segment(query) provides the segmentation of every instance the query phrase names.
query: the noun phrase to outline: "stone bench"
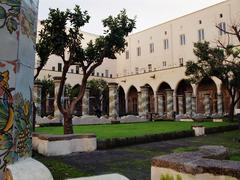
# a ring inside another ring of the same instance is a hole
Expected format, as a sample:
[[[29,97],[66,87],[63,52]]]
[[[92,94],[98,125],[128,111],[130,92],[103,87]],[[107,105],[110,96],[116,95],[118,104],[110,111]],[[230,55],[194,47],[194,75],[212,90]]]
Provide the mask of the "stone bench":
[[[225,160],[228,156],[228,152],[226,148],[222,146],[202,146],[199,150],[195,152],[175,153],[167,155],[152,158],[151,173],[151,180],[160,180],[168,177],[172,179],[183,180],[187,179],[188,180],[206,179],[211,180],[223,180],[221,179],[235,180],[240,179],[240,162],[234,161]]]
[[[33,149],[34,150],[41,154],[45,155],[46,156],[52,156],[65,155],[70,154],[74,152],[87,152],[96,150],[97,146],[96,137],[96,135],[92,134],[80,134],[60,135],[53,135],[43,134],[33,133],[32,141]]]

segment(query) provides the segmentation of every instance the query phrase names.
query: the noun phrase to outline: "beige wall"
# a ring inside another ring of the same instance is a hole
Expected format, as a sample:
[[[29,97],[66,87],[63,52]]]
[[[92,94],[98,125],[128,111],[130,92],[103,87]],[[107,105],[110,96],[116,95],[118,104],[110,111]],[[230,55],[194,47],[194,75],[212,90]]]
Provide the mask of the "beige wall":
[[[111,79],[106,77],[106,80],[111,82],[114,81],[118,83],[124,88],[126,94],[131,85],[134,85],[140,92],[140,86],[148,84],[153,88],[154,93],[156,92],[160,84],[165,81],[170,85],[172,89],[175,89],[180,81],[185,78],[185,67],[179,67],[179,58],[183,58],[184,64],[188,61],[196,59],[193,53],[193,43],[198,41],[198,29],[204,29],[205,33],[205,40],[210,41],[212,45],[216,45],[216,41],[219,39],[227,41],[227,35],[220,37],[218,31],[215,26],[220,22],[224,22],[228,25],[238,22],[240,22],[240,0],[228,0],[223,2],[196,12],[190,14],[153,27],[137,33],[133,34],[126,38],[129,46],[125,49],[130,52],[129,59],[126,60],[125,53],[118,55],[117,60],[105,60],[102,66],[96,69],[95,74],[98,72],[100,76],[103,72],[105,75],[105,70],[109,70],[109,75],[113,73],[113,77],[119,77]],[[80,82],[81,75],[69,73],[67,81],[73,85]],[[45,69],[51,70],[52,66],[56,66],[57,71],[57,63],[61,61],[56,57],[51,57],[51,59],[45,67]],[[57,72],[45,71],[41,73],[40,78],[49,76],[61,75]],[[85,39],[85,43],[92,39],[94,39],[98,36],[83,32]],[[180,45],[180,34],[185,34],[186,41],[186,45]],[[169,49],[165,50],[163,40],[168,38],[169,44]],[[150,43],[154,43],[154,53],[150,53],[149,46]],[[152,70],[155,72],[143,73],[144,71],[148,72],[148,64],[152,64]],[[218,88],[220,87],[220,81],[215,78],[213,78]],[[137,56],[137,47],[141,47],[141,56]],[[138,66],[140,74],[136,75],[134,70]],[[163,66],[163,61],[166,61],[166,67]],[[203,24],[198,24],[200,19]],[[155,75],[155,79],[151,78],[151,76]],[[223,18],[220,18],[220,14],[222,14]],[[231,39],[231,41],[236,41],[236,39]],[[74,69],[75,73],[75,67],[69,69]]]

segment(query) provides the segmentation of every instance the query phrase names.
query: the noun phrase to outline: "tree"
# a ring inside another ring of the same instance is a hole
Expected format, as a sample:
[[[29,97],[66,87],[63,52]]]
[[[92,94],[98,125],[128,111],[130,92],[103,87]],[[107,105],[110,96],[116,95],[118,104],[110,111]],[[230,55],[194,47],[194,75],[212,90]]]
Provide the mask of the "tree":
[[[95,99],[93,103],[94,104],[98,105],[97,106],[96,108],[100,109],[103,113],[104,108],[103,107],[104,104],[103,103],[104,99],[107,99],[108,93],[108,89],[107,82],[105,80],[101,79],[93,79],[87,82],[87,87],[91,88],[90,89],[90,95],[94,97],[95,97]]]
[[[240,88],[240,65],[239,61],[240,55],[239,57],[240,51],[240,44],[230,44],[230,40],[226,45],[219,40],[217,47],[210,47],[209,42],[203,42],[194,43],[194,54],[197,56],[198,60],[197,62],[192,62],[194,61],[187,62],[185,75],[190,76],[190,80],[194,83],[198,83],[202,78],[214,76],[220,79],[223,85],[227,90],[229,94],[231,99],[229,117],[232,121],[234,116],[234,108],[238,101],[239,101],[240,97],[237,97],[237,94]],[[218,29],[229,35],[235,36],[240,43],[240,32],[237,25],[231,26],[232,31],[227,31],[217,26]]]
[[[82,48],[81,42],[83,38],[80,28],[89,22],[90,17],[86,11],[82,11],[79,6],[76,6],[73,11],[68,10],[64,11],[60,11],[59,9],[50,9],[49,17],[41,23],[43,27],[39,35],[39,41],[37,51],[38,52],[45,48],[41,44],[46,42],[48,50],[44,55],[44,57],[48,57],[51,55],[59,56],[63,62],[63,66],[62,77],[57,97],[57,101],[58,107],[64,118],[64,134],[68,134],[73,133],[72,122],[72,114],[78,101],[82,100],[86,86],[87,80],[96,67],[101,65],[105,57],[106,58],[114,59],[116,58],[115,54],[123,52],[126,45],[125,38],[135,27],[135,19],[128,18],[125,10],[122,11],[115,17],[110,16],[102,21],[105,30],[103,35],[88,43],[86,48]],[[83,73],[80,90],[78,96],[65,107],[61,103],[61,97],[66,79],[66,75],[71,65],[78,65],[81,69]],[[67,51],[68,55],[65,55]]]

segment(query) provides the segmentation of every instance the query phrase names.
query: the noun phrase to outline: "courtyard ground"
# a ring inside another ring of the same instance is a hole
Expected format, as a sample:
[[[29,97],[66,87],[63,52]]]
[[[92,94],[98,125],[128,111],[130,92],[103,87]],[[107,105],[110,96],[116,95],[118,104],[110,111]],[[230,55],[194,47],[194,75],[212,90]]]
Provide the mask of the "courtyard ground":
[[[53,174],[55,179],[59,180],[64,179],[68,177],[77,177],[82,176],[97,175],[109,173],[119,173],[127,177],[132,180],[150,180],[150,165],[152,157],[170,153],[175,152],[191,151],[196,150],[199,146],[206,145],[222,145],[230,149],[230,159],[240,161],[240,130],[237,131],[233,131],[199,137],[195,137],[166,141],[157,142],[126,147],[107,150],[98,151],[86,153],[75,153],[66,156],[50,157],[47,158],[39,155],[35,155],[34,157],[42,162],[47,165]]]

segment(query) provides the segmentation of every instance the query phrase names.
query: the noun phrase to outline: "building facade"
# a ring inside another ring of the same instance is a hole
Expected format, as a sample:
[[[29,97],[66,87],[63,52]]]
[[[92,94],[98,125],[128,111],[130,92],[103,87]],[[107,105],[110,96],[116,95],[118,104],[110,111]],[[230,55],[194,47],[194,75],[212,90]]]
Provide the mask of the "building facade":
[[[217,39],[224,43],[230,42],[237,43],[237,39],[228,36],[215,27],[218,25],[227,30],[231,24],[235,24],[240,22],[240,0],[226,0],[226,1],[184,16],[175,19],[134,34],[130,35],[126,39],[128,45],[124,53],[118,55],[116,60],[106,59],[102,65],[96,69],[90,78],[102,78],[111,84],[116,83],[110,89],[116,88],[117,92],[116,104],[117,114],[132,114],[145,115],[149,112],[156,113],[161,116],[170,117],[174,114],[186,115],[201,114],[227,114],[229,111],[230,98],[226,90],[222,85],[220,80],[214,77],[210,79],[204,79],[198,84],[191,84],[186,81],[185,70],[186,61],[193,61],[197,59],[193,53],[193,46],[194,42],[203,41],[209,41],[212,46],[217,46]],[[52,77],[61,75],[61,61],[52,56],[40,75],[40,79]],[[67,77],[67,82],[73,85],[78,84],[81,79],[81,72],[78,71],[78,67],[71,67]],[[98,36],[87,33],[84,33],[85,42]]]

